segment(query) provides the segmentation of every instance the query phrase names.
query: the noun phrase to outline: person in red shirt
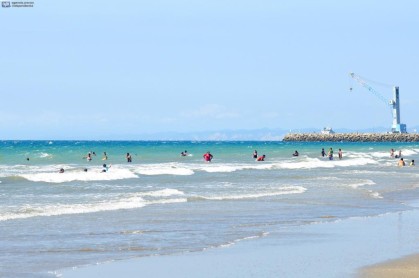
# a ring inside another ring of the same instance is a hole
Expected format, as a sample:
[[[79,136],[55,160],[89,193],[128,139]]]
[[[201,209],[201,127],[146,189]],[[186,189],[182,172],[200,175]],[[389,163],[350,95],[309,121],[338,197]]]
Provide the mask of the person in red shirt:
[[[257,158],[257,161],[264,161],[264,160],[266,156],[264,155],[260,156]]]
[[[204,160],[207,162],[211,162],[211,161],[213,157],[213,156],[209,151],[203,155]]]

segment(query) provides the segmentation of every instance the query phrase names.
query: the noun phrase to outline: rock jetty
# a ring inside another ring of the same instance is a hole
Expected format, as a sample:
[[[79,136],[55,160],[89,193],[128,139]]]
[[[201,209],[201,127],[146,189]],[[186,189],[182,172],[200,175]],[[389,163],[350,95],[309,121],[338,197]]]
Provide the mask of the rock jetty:
[[[283,141],[288,142],[419,142],[419,134],[417,133],[412,134],[406,133],[401,134],[399,133],[335,133],[331,134],[311,133],[292,133],[284,136]]]

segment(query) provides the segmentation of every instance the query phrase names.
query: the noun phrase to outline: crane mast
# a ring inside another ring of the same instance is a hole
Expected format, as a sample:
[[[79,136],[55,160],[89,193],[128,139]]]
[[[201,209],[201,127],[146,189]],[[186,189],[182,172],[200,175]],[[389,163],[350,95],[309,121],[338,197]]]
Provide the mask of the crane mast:
[[[393,90],[393,99],[388,102],[386,98],[384,97],[359,76],[354,73],[350,73],[349,75],[361,85],[377,97],[387,105],[388,104],[392,106],[392,119],[393,117],[391,132],[394,133],[407,133],[406,126],[405,124],[401,124],[400,121],[400,108],[399,91],[399,87],[394,85]]]

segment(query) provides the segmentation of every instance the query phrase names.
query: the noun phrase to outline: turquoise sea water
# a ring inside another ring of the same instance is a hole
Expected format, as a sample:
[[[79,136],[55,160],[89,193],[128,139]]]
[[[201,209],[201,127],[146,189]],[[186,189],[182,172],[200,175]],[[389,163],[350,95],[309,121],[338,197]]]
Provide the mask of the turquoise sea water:
[[[274,142],[226,142],[56,141],[0,141],[0,277],[31,276],[53,276],[56,269],[136,257],[198,251],[229,246],[243,240],[256,240],[273,232],[286,231],[293,227],[354,217],[364,217],[411,209],[409,202],[418,198],[419,194],[417,178],[419,173],[419,167],[397,167],[397,159],[390,158],[389,149],[401,150],[406,162],[419,157],[419,145],[411,143],[296,143]],[[321,147],[327,149],[334,148],[335,159],[331,161],[320,156]],[[254,150],[267,156],[265,162],[257,162],[251,157]],[[211,163],[204,162],[202,156],[208,150],[215,156]],[[91,162],[83,158],[88,152],[96,152]],[[337,158],[337,148],[343,149],[343,160]],[[132,163],[126,162],[125,156],[128,151],[132,156]],[[106,174],[102,172],[103,163],[111,166]],[[180,152],[188,150],[189,156],[181,157]],[[295,150],[299,151],[300,157],[291,157]],[[103,152],[107,152],[108,160],[102,160]],[[62,167],[66,172],[58,173]]]

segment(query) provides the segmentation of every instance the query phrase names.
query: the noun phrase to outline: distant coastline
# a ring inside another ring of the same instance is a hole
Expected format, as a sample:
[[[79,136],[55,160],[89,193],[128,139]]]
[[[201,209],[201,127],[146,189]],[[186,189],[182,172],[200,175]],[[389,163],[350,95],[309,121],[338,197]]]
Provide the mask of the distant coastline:
[[[336,133],[332,134],[310,133],[289,133],[284,136],[283,141],[286,142],[419,142],[419,134],[415,133],[411,134],[407,133],[402,134],[398,133]]]

